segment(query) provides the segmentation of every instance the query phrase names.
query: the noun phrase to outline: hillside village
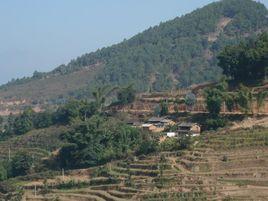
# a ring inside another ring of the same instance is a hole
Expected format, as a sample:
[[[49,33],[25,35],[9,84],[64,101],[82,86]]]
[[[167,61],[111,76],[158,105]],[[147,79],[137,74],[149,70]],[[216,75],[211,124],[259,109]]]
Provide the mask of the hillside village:
[[[15,80],[0,87],[0,201],[200,201],[268,201],[268,82],[267,78],[268,54],[268,21],[264,20],[264,16],[268,15],[268,10],[263,4],[248,0],[222,0],[171,21],[163,23],[119,44],[84,55],[47,73],[35,72],[33,77]]]

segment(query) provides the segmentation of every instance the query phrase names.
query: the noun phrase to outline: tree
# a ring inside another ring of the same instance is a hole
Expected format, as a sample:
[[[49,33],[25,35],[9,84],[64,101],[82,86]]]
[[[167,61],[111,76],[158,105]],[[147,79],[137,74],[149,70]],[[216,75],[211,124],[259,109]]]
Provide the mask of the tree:
[[[253,100],[253,94],[251,90],[247,87],[241,84],[240,87],[239,91],[238,92],[237,99],[237,103],[240,107],[241,110],[246,114],[248,114],[250,111],[253,112],[253,106],[252,108]]]
[[[237,85],[241,83],[245,85],[252,84],[257,84],[261,82],[265,79],[265,72],[267,68],[268,64],[268,33],[263,33],[256,39],[249,40],[247,43],[243,42],[238,45],[232,46],[228,46],[220,53],[218,57],[219,63],[218,65],[223,69],[223,73],[233,81]]]
[[[154,115],[156,116],[160,116],[161,114],[161,109],[160,105],[156,105],[156,107],[154,109]]]
[[[231,112],[233,111],[236,105],[236,97],[232,94],[228,94],[228,92],[225,96],[225,100],[226,106],[228,111]]]
[[[112,88],[108,86],[103,86],[105,87],[98,87],[92,94],[94,98],[95,104],[97,108],[97,110],[100,114],[102,112],[103,106],[104,106],[106,101],[106,97],[110,94],[115,90],[118,88],[116,87],[112,87]]]
[[[91,117],[92,116],[97,113],[98,110],[96,102],[89,102],[91,103],[84,102],[84,103],[81,108],[80,110],[81,118],[82,119],[86,120],[86,119]]]
[[[168,114],[169,113],[168,102],[166,101],[161,101],[160,106],[160,116],[164,116]]]
[[[20,176],[22,176],[28,174],[33,164],[33,160],[32,156],[28,155],[30,154],[26,152],[19,152],[12,158],[11,165],[11,172],[13,177]]]
[[[4,134],[7,135],[13,135],[14,133],[14,125],[15,119],[14,115],[10,114],[8,117],[7,122],[4,126]]]
[[[96,115],[84,121],[79,121],[74,124],[72,128],[69,132],[65,134],[65,138],[68,144],[61,149],[59,153],[59,161],[63,167],[70,168],[78,167],[79,168],[94,166],[103,164],[113,159],[117,159],[122,158],[128,156],[128,153],[134,152],[143,141],[144,137],[140,130],[130,127],[126,125],[122,122],[116,119],[112,118],[106,118]]]
[[[30,108],[28,108],[20,115],[15,119],[14,124],[14,130],[15,134],[19,135],[24,134],[29,131],[33,129],[33,115],[34,113],[32,109]]]
[[[185,98],[185,103],[187,107],[187,109],[190,108],[190,111],[194,105],[195,105],[197,100],[196,101],[196,97],[195,94],[191,93],[188,93]]]
[[[70,101],[66,104],[58,108],[57,112],[55,113],[55,117],[54,121],[58,123],[68,124],[69,123],[74,119],[80,116],[80,111],[81,105],[79,101],[73,100],[71,101]]]
[[[218,89],[216,88],[210,88],[205,91],[206,103],[207,108],[210,114],[215,117],[218,117],[220,113],[222,104],[223,102],[222,92]]]
[[[120,89],[117,94],[117,98],[119,103],[122,104],[127,104],[132,103],[135,99],[135,91],[133,87],[133,85],[129,85],[128,87]]]
[[[33,121],[34,127],[39,129],[40,128],[45,128],[51,126],[53,123],[52,119],[53,121],[52,114],[50,112],[46,111],[44,112],[38,113],[35,115],[34,116]]]

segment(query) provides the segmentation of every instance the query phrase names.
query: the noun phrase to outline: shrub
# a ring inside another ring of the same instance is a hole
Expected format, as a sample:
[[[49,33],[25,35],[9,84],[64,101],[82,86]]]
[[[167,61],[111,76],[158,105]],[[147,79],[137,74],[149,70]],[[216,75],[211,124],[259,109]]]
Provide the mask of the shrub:
[[[206,120],[206,124],[207,130],[215,130],[219,128],[225,127],[227,123],[225,119],[219,117],[217,118],[210,118]]]
[[[3,166],[5,165],[0,164],[0,181],[3,181],[7,179],[8,174],[7,169]]]

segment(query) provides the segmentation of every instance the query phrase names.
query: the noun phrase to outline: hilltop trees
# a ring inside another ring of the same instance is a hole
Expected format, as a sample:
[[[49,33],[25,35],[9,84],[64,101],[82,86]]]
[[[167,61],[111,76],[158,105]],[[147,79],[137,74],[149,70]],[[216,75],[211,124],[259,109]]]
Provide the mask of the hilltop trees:
[[[233,46],[228,46],[222,51],[218,57],[219,61],[219,66],[223,69],[223,73],[230,78],[233,83],[237,85],[241,84],[241,83],[246,85],[251,84],[257,84],[261,82],[265,79],[265,74],[268,64],[268,33],[262,33],[258,38],[254,40],[252,39],[247,42],[240,43],[239,45]]]

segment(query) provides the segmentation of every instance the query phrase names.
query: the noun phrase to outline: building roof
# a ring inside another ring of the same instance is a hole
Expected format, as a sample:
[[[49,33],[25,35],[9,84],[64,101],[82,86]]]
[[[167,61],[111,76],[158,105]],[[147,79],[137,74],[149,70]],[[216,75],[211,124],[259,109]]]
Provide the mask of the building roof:
[[[128,121],[127,124],[131,125],[138,126],[142,125],[142,123],[138,121]]]
[[[151,117],[148,121],[148,122],[157,123],[159,122],[164,123],[169,123],[171,120],[168,119],[163,117]]]
[[[160,122],[164,120],[164,118],[158,117],[152,117],[147,121],[150,122]]]
[[[143,129],[144,128],[154,126],[151,124],[142,124]]]
[[[199,125],[196,123],[187,122],[183,122],[179,124],[179,127],[191,127],[195,125]]]

